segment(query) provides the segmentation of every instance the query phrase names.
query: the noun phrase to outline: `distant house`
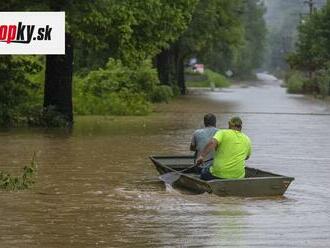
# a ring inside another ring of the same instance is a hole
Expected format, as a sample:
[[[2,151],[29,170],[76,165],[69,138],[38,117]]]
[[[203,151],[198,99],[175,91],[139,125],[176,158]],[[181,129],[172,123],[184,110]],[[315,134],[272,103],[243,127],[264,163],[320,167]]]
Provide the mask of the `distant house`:
[[[199,72],[197,73],[203,74],[204,72],[204,64],[195,64],[193,67],[193,71],[195,72]]]

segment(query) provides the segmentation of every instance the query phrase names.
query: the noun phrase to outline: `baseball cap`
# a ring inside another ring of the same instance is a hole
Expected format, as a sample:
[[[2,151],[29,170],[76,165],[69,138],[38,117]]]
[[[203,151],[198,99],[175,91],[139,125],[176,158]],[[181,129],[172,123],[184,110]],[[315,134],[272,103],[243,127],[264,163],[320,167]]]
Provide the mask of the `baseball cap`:
[[[234,117],[230,119],[229,124],[236,127],[242,127],[242,121],[240,117]]]

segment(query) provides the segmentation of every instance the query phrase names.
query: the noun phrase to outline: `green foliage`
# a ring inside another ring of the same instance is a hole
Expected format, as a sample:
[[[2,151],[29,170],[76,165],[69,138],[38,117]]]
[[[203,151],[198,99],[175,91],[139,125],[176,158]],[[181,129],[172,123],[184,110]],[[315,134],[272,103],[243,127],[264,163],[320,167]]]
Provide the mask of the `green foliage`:
[[[304,89],[304,83],[306,80],[306,79],[301,72],[297,71],[292,71],[288,73],[286,82],[287,86],[287,91],[288,93],[299,94],[303,93]]]
[[[298,41],[296,47],[296,51],[287,58],[291,68],[302,71],[307,71],[309,75],[308,81],[305,82],[304,89],[306,93],[314,93],[324,95],[329,94],[328,73],[328,67],[330,60],[330,46],[329,48],[330,38],[329,28],[330,26],[330,1],[328,1],[326,5],[319,10],[314,12],[310,17],[304,19],[304,21],[300,24],[299,29]]]
[[[37,171],[37,165],[36,161],[35,154],[34,155],[31,162],[29,166],[24,166],[22,175],[18,176],[13,176],[7,173],[0,171],[0,189],[13,191],[16,190],[23,190],[28,188],[34,184]]]
[[[95,68],[95,65],[103,67],[110,57],[121,60],[126,65],[133,66],[146,59],[155,55],[162,49],[166,47],[177,39],[180,34],[185,31],[191,19],[192,13],[198,0],[178,0],[174,1],[164,0],[147,0],[143,1],[129,0],[116,1],[112,0],[97,0],[93,5],[92,11],[86,11],[82,20],[73,13],[71,20],[74,24],[72,30],[75,35],[79,37],[77,45],[76,60],[76,67],[80,70],[83,68]],[[97,44],[97,46],[91,46],[88,44]],[[80,4],[85,6],[86,4]]]
[[[192,13],[197,2],[197,0],[179,0],[175,1],[161,0],[151,0],[141,1],[127,0],[121,2],[127,2],[125,7],[132,13],[135,22],[131,28],[132,32],[128,40],[124,41],[122,46],[118,50],[123,54],[119,57],[125,62],[132,61],[132,59],[143,60],[147,58],[151,55],[155,55],[162,48],[168,46],[168,43],[175,41],[180,34],[185,30],[191,19]]]
[[[245,39],[244,44],[241,49],[239,49],[236,59],[233,65],[233,71],[236,72],[237,76],[242,78],[249,77],[253,74],[253,70],[260,67],[263,63],[265,47],[266,36],[267,32],[266,25],[264,18],[265,9],[263,5],[257,0],[247,0],[245,6],[245,12],[243,15],[242,20],[244,24],[245,35]]]
[[[299,37],[298,41],[296,45],[296,49],[295,53],[289,54],[288,61],[292,69],[305,70],[311,72],[313,72],[320,68],[325,64],[330,53],[325,49],[327,49],[324,42],[326,42],[327,37],[322,37],[322,30],[323,15],[321,11],[316,13],[311,17],[306,19],[304,23],[299,26]],[[323,27],[325,29],[324,31],[328,29],[328,27]]]
[[[265,46],[266,33],[267,33],[265,21],[263,17],[265,12],[265,7],[257,0],[248,0],[246,1],[239,1],[223,4],[223,15],[226,21],[221,23],[226,23],[226,25],[220,29],[219,37],[206,49],[203,49],[198,55],[199,59],[210,68],[220,73],[224,73],[228,70],[233,71],[235,76],[242,78],[250,77],[254,69],[260,67],[263,61]]]
[[[265,5],[267,8],[267,12],[265,16],[267,22],[268,32],[266,43],[267,41],[267,49],[265,59],[265,67],[272,72],[280,70],[287,70],[286,55],[294,49],[294,45],[297,39],[297,33],[296,29],[301,19],[300,13],[305,13],[307,10],[307,5],[302,4],[303,1],[299,0],[289,0],[291,1],[283,0],[266,0]]]
[[[146,98],[143,94],[134,93],[129,91],[120,91],[122,92],[110,93],[105,93],[102,97],[96,96],[92,94],[85,94],[77,98],[75,102],[75,113],[82,115],[144,115],[150,113],[150,105]]]
[[[84,114],[133,115],[143,115],[148,113],[151,109],[150,102],[168,101],[173,95],[172,90],[168,87],[160,86],[158,78],[157,71],[151,67],[151,61],[145,61],[135,68],[124,66],[120,60],[110,59],[105,68],[100,68],[99,70],[91,71],[86,77],[75,77],[75,111],[79,114]]]
[[[84,1],[62,0],[26,1],[13,0],[0,3],[0,9],[10,11],[66,11],[66,32],[75,39],[75,68],[88,75],[82,86],[78,85],[76,101],[78,113],[144,114],[150,110],[150,101],[167,101],[173,94],[169,88],[158,86],[157,75],[149,65],[141,65],[141,61],[148,59],[177,39],[186,29],[198,0],[147,0],[143,1],[127,0],[106,0]],[[29,63],[18,61],[13,57],[0,57],[0,125],[9,125],[18,121],[36,125],[57,126],[62,126],[62,116],[51,109],[47,111],[41,110],[42,92],[40,82],[32,86],[32,82],[43,80],[44,67],[39,69],[42,73],[32,77],[25,69]],[[96,69],[104,66],[110,57],[123,62],[123,65],[108,64],[106,69]],[[78,99],[89,99],[90,104],[94,103],[97,109],[93,111],[93,105],[87,107],[83,101]],[[90,88],[86,82],[92,82]],[[95,72],[90,73],[91,67]],[[111,82],[106,78],[110,76]]]
[[[318,72],[317,79],[317,85],[319,90],[319,94],[323,97],[330,95],[330,63],[328,63],[325,69],[323,69]]]
[[[223,59],[222,56],[215,58],[215,54],[220,54],[224,47],[237,46],[242,43],[244,35],[243,36],[242,27],[238,14],[243,3],[243,0],[204,0],[199,1],[193,13],[191,22],[186,30],[168,49],[164,49],[157,57],[157,67],[163,84],[179,86],[181,94],[185,94],[184,63],[191,57],[197,57],[201,63],[208,64],[210,68],[214,69],[213,65],[210,61],[211,57],[215,63]]]
[[[164,85],[159,85],[161,86],[156,86],[150,96],[150,100],[155,103],[160,102],[169,102],[170,99],[173,98],[174,94],[173,90],[170,86]]]
[[[0,56],[0,126],[10,126],[16,124],[24,119],[24,113],[29,106],[32,105],[39,90],[39,85],[30,80],[30,76],[41,71],[42,67],[40,62],[36,56]]]
[[[205,73],[207,79],[206,80],[192,81],[188,81],[187,84],[188,87],[219,87],[217,88],[229,87],[231,83],[230,82],[227,78],[220,74],[213,71],[209,69],[207,69],[206,68]]]
[[[230,83],[227,78],[224,77],[224,76],[209,69],[207,69],[206,68],[205,73],[208,78],[208,82],[211,84],[214,84],[215,87],[226,87],[230,86]]]
[[[212,50],[220,44],[238,44],[242,41],[241,24],[237,16],[237,11],[241,5],[241,1],[239,0],[226,1],[210,0],[203,1],[199,1],[195,11],[193,14],[192,20],[186,32],[179,38],[180,47],[184,56],[193,55],[199,55],[201,56]]]

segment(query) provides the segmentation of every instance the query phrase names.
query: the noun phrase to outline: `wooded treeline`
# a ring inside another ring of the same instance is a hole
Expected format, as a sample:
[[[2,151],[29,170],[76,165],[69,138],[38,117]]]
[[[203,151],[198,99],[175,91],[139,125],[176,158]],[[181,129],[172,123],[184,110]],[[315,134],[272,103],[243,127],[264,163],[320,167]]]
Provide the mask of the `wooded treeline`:
[[[50,126],[69,125],[73,124],[73,112],[80,114],[148,114],[151,102],[167,101],[177,93],[186,94],[185,73],[186,63],[193,57],[214,71],[221,73],[231,70],[238,77],[250,77],[253,70],[261,65],[266,31],[263,15],[265,11],[263,4],[256,0],[146,0],[142,1],[130,0],[101,0],[89,1],[67,0],[13,0],[0,3],[0,11],[66,11],[66,55],[28,56],[0,56],[0,125],[13,125],[21,123]]]
[[[279,76],[283,76],[283,74],[289,67],[286,59],[288,54],[294,51],[298,36],[297,26],[309,15],[309,11],[308,1],[300,0],[265,0],[265,5],[267,9],[265,16],[268,32],[266,44],[267,43],[265,55],[264,66],[265,69]],[[321,8],[324,4],[326,0],[313,0],[314,8]]]
[[[296,93],[311,93],[323,96],[326,96],[330,94],[330,34],[330,1],[327,1],[326,5],[318,9],[314,9],[310,15],[303,18],[298,28],[298,39],[296,45],[295,51],[288,56],[288,62],[290,66],[290,71],[287,77],[287,80],[289,92]]]

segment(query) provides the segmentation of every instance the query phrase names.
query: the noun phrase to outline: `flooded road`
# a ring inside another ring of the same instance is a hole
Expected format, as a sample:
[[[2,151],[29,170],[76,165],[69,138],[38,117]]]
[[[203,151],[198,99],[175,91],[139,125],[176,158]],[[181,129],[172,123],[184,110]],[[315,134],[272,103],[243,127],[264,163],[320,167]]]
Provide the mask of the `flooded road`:
[[[239,85],[217,92],[205,92],[195,91],[189,96],[179,98],[171,103],[157,106],[155,114],[145,117],[78,117],[73,132],[32,129],[4,130],[0,132],[0,170],[16,173],[31,159],[33,152],[37,151],[38,169],[37,184],[30,190],[19,192],[0,191],[0,247],[183,247],[187,246],[208,247],[330,247],[330,108],[328,104],[308,97],[287,95],[279,82],[266,75],[259,75],[264,81],[246,85]],[[242,116],[244,132],[251,137],[254,150],[248,166],[296,177],[283,198],[222,198],[212,195],[184,195],[176,191],[165,188],[148,159],[149,155],[189,154],[188,149],[192,132],[202,124],[202,118],[205,112],[214,112],[218,119],[218,127],[226,127],[227,120],[234,115]]]

